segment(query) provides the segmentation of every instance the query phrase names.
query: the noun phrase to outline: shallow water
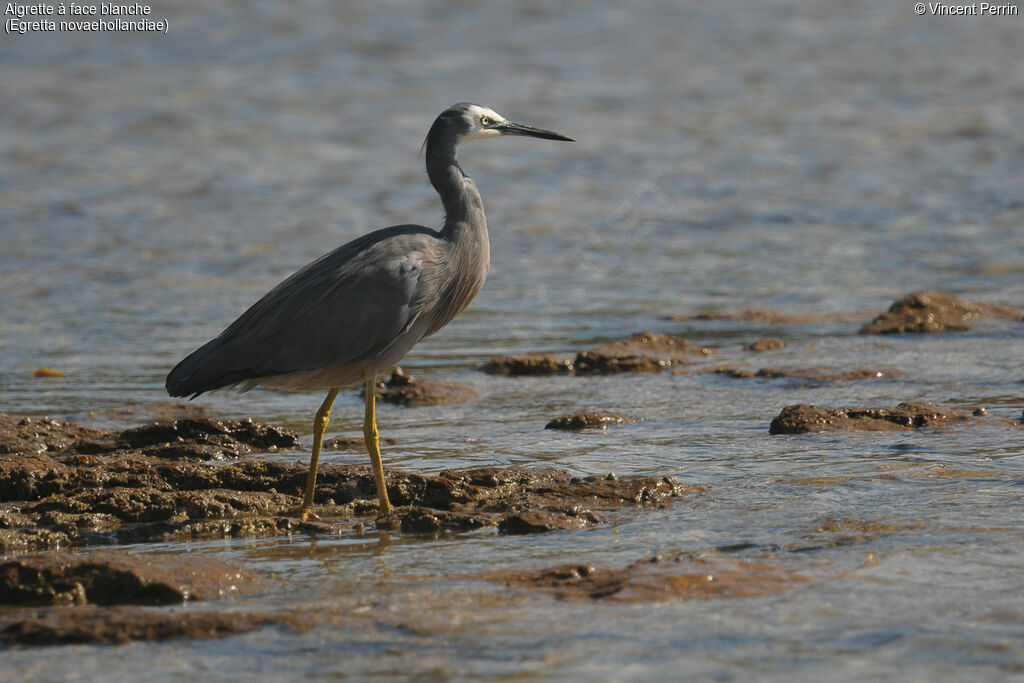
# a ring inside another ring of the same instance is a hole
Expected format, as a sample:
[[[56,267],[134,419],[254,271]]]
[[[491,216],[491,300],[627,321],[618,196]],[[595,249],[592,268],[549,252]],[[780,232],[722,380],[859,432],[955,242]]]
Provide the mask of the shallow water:
[[[781,0],[750,8],[741,3],[503,3],[488,8],[441,0],[410,9],[396,2],[344,10],[329,2],[153,5],[171,24],[168,35],[6,34],[0,44],[4,103],[0,110],[0,411],[63,416],[105,428],[145,422],[169,401],[161,388],[167,370],[295,268],[374,226],[440,220],[417,151],[433,115],[465,98],[578,139],[573,145],[516,140],[468,145],[459,157],[482,190],[491,229],[492,270],[484,290],[465,314],[416,349],[404,367],[424,376],[474,384],[484,395],[474,404],[419,409],[379,408],[382,434],[400,440],[384,454],[388,467],[426,472],[473,465],[552,465],[580,474],[653,473],[709,487],[707,493],[664,510],[625,513],[594,529],[520,538],[480,532],[432,540],[386,533],[146,546],[136,552],[201,553],[241,564],[272,578],[267,591],[222,605],[237,610],[323,605],[366,618],[365,630],[263,631],[219,641],[4,652],[6,675],[27,679],[329,678],[345,675],[653,679],[691,675],[715,679],[1002,679],[1024,671],[1024,597],[1021,430],[996,423],[1022,414],[1021,323],[994,320],[963,334],[889,338],[855,336],[859,324],[912,290],[940,290],[977,300],[1024,305],[1024,48],[1020,17],[919,17],[900,3],[850,2],[828,8]],[[811,580],[769,597],[661,603],[571,603],[483,581],[480,575],[497,567],[540,568],[571,561],[619,568],[657,553],[710,552],[740,544],[737,557],[806,545],[781,561]],[[750,367],[893,367],[904,375],[875,381],[819,383],[689,373],[592,378],[493,378],[474,369],[492,355],[533,351],[570,352],[643,329],[684,335]],[[891,405],[912,399],[987,410],[994,424],[908,433],[768,436],[767,425],[785,404]],[[319,395],[254,392],[197,398],[214,415],[254,417],[288,425],[306,436]],[[826,322],[777,326],[720,321],[671,321],[665,315],[751,308],[853,316]],[[549,418],[581,408],[616,410],[645,420],[596,433],[562,434],[542,429]],[[855,520],[899,527],[845,544],[823,543],[822,520]],[[360,398],[349,391],[338,402],[331,429],[354,433],[361,418]],[[786,338],[787,349],[754,357],[739,346],[766,336]],[[66,372],[64,379],[33,379],[39,365]],[[363,463],[359,452],[338,452],[327,461]]]

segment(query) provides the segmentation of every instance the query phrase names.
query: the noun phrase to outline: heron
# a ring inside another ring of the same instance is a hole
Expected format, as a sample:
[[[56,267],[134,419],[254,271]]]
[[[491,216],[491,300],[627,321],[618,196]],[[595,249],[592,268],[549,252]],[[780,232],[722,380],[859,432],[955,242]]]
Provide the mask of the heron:
[[[326,397],[314,415],[312,449],[304,497],[297,514],[305,521],[318,518],[313,509],[315,485],[322,446],[332,407],[341,388],[363,382],[365,398],[363,438],[370,457],[381,517],[391,513],[379,444],[375,407],[376,375],[394,366],[421,340],[437,332],[466,308],[482,287],[489,268],[489,242],[484,209],[478,188],[456,160],[456,148],[467,141],[502,136],[521,136],[572,142],[571,138],[552,131],[512,122],[490,108],[463,101],[443,111],[432,124],[424,143],[426,172],[444,207],[444,221],[440,230],[413,224],[397,225],[372,231],[333,250],[294,273],[262,297],[215,338],[198,348],[174,367],[165,379],[170,396],[194,398],[205,392],[232,387],[244,391],[257,387],[299,390],[327,389]]]

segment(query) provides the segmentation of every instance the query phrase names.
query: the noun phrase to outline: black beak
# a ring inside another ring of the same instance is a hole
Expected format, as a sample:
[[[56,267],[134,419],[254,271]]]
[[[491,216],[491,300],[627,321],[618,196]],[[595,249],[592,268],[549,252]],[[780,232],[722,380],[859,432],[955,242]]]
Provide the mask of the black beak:
[[[504,135],[511,135],[526,136],[550,140],[575,142],[575,140],[555,132],[507,121],[492,124],[489,128],[497,130]]]

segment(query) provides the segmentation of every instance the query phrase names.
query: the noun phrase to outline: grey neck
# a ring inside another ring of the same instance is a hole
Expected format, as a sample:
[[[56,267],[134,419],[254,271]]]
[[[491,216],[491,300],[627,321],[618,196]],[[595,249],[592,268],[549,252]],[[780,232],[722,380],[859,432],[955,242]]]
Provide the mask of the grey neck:
[[[439,148],[428,147],[426,154],[427,172],[431,183],[441,198],[445,212],[445,222],[441,234],[451,239],[467,227],[474,231],[481,230],[486,231],[486,223],[481,199],[474,182],[465,173],[456,160],[454,145],[443,145]]]

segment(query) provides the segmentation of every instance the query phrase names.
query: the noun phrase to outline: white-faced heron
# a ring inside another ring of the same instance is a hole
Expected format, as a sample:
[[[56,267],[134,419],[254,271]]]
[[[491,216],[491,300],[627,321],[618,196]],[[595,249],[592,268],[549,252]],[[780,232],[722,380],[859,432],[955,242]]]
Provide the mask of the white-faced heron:
[[[572,142],[571,138],[553,132],[511,122],[489,108],[461,102],[440,113],[425,140],[426,171],[443,204],[446,217],[441,231],[417,225],[400,225],[377,230],[353,240],[304,267],[266,294],[214,339],[187,356],[169,373],[165,385],[170,396],[191,396],[226,387],[326,388],[329,392],[314,417],[312,453],[304,498],[299,513],[305,519],[314,518],[312,507],[319,457],[331,409],[341,386],[363,382],[365,386],[364,439],[370,455],[381,515],[390,513],[374,410],[376,374],[397,364],[417,342],[441,329],[467,306],[482,287],[489,267],[489,243],[483,204],[475,184],[456,161],[456,146],[471,140],[512,134]]]

